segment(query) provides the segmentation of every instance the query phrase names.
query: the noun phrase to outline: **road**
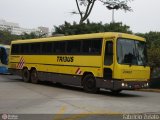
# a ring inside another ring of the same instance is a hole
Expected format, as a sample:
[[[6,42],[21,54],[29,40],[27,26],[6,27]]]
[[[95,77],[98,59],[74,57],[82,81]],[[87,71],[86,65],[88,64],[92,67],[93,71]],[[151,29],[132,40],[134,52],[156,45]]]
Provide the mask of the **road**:
[[[113,95],[111,92],[103,90],[98,94],[94,94],[86,93],[80,88],[65,86],[58,86],[53,84],[45,83],[37,84],[25,83],[21,81],[21,78],[13,75],[0,75],[0,113],[4,113],[25,114],[66,114],[74,114],[97,113],[112,114],[135,113],[160,113],[160,93],[147,92],[133,91],[122,91],[122,93],[118,95]]]

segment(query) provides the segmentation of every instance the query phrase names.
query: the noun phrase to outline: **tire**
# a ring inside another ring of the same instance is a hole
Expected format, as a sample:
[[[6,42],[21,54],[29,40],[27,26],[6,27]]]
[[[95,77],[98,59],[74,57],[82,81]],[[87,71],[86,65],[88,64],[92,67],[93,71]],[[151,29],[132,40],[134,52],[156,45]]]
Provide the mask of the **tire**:
[[[25,67],[22,71],[22,78],[24,82],[30,82],[30,73],[28,69],[26,68]]]
[[[87,74],[83,79],[83,87],[84,91],[91,93],[97,93],[99,90],[100,89],[96,87],[96,82],[95,77],[91,74]]]
[[[33,69],[31,72],[31,81],[33,84],[37,84],[39,81],[36,69]]]

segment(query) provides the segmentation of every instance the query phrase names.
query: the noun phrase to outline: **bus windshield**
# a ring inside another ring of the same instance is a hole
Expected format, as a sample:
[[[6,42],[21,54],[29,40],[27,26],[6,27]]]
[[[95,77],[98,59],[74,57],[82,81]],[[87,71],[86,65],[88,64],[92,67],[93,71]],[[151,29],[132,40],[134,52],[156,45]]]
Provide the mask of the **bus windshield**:
[[[117,60],[119,64],[125,64],[134,65],[145,66],[147,63],[147,58],[146,43],[142,41],[138,41],[129,39],[120,38],[119,40],[118,38],[117,45]]]

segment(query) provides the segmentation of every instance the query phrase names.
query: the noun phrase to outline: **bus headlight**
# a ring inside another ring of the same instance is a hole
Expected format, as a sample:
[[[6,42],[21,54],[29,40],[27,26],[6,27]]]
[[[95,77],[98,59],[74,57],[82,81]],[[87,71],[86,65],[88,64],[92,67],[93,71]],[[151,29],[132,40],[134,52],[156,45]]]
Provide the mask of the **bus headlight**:
[[[144,86],[144,87],[148,87],[149,85],[149,83],[145,83]]]
[[[149,85],[149,83],[147,83],[146,82],[145,87],[148,87]]]
[[[128,84],[126,83],[122,83],[121,86],[124,87],[128,87]]]
[[[128,84],[126,82],[125,87],[128,87]]]

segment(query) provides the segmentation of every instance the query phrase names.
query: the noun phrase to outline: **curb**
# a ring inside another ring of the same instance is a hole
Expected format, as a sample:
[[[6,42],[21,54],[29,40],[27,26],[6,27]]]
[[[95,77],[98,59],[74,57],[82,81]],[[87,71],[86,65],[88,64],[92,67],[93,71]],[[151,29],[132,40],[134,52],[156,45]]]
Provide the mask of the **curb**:
[[[160,93],[160,89],[139,89],[135,91],[149,92],[155,92]]]

